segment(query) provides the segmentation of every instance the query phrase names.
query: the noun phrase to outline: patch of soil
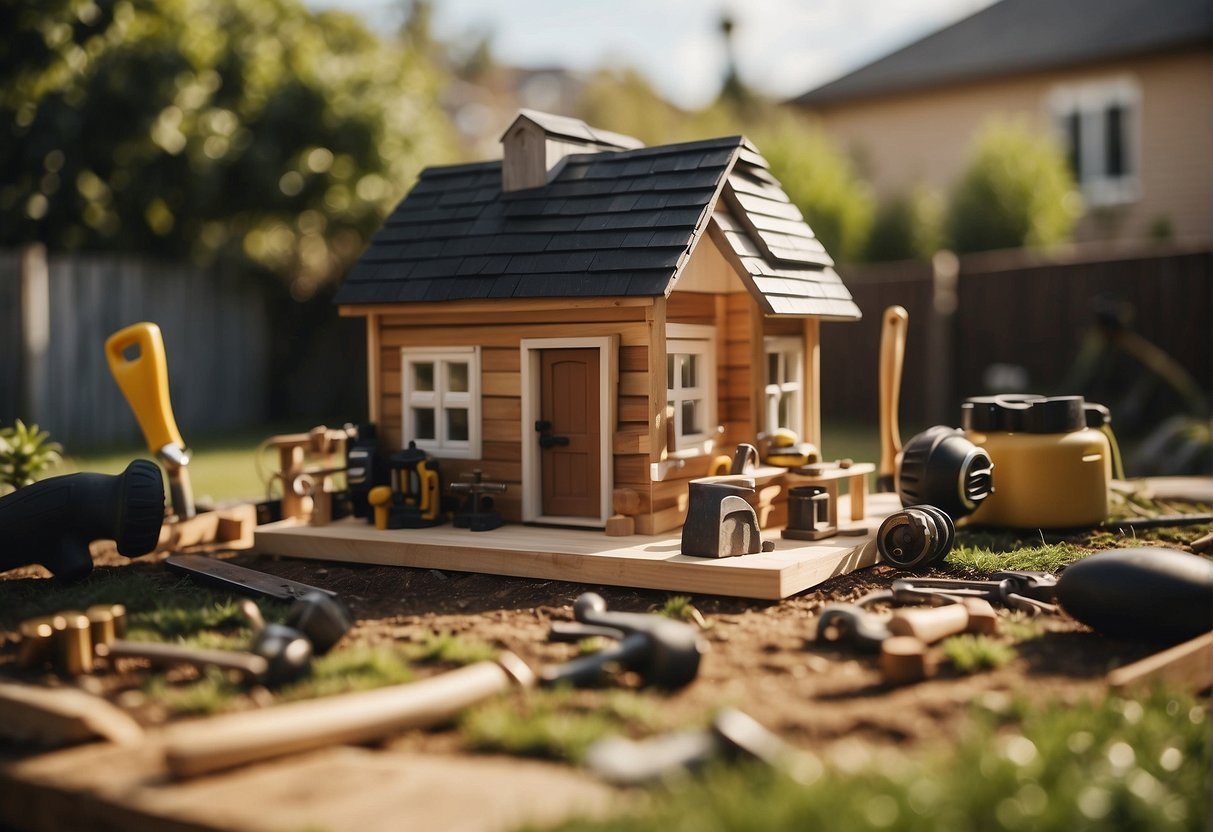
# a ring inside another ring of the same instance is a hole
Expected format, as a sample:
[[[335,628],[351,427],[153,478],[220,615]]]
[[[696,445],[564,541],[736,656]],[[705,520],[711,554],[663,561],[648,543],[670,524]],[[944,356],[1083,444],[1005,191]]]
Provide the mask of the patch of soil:
[[[852,601],[869,592],[887,588],[904,572],[882,565],[828,581],[814,589],[779,602],[696,595],[692,602],[709,624],[701,633],[708,646],[697,681],[675,695],[653,694],[658,724],[667,729],[704,724],[714,710],[726,704],[741,708],[794,745],[828,755],[850,753],[858,741],[874,752],[896,749],[907,753],[924,744],[958,737],[972,702],[984,696],[1074,699],[1103,694],[1107,669],[1144,657],[1159,648],[1150,642],[1104,638],[1062,614],[1046,614],[1034,620],[1039,636],[1017,644],[1018,658],[993,671],[964,676],[949,668],[937,646],[931,653],[939,668],[929,681],[900,687],[882,685],[875,655],[815,639],[818,617],[827,602]],[[412,568],[337,564],[224,552],[235,563],[337,592],[353,612],[357,623],[340,646],[382,645],[423,639],[428,633],[452,633],[497,644],[516,653],[533,667],[563,662],[574,656],[575,646],[546,641],[551,622],[572,620],[573,599],[588,589],[601,593],[611,610],[650,612],[662,607],[672,593]],[[459,742],[452,730],[411,735],[400,744],[416,750],[459,751]],[[133,563],[112,551],[96,551],[97,568],[124,568]],[[33,580],[47,576],[40,566],[9,572],[4,579]]]
[[[1106,670],[1157,651],[1151,642],[1104,638],[1062,614],[1039,616],[1034,623],[1041,635],[1018,644],[1018,659],[996,670],[964,676],[950,669],[937,646],[931,651],[938,670],[930,681],[901,687],[883,686],[876,657],[833,642],[815,640],[818,616],[827,603],[854,600],[869,592],[886,588],[905,573],[888,566],[878,566],[824,583],[798,596],[776,602],[696,595],[692,602],[710,625],[702,633],[708,647],[695,683],[673,695],[654,695],[660,724],[673,728],[701,724],[722,705],[738,706],[797,746],[828,752],[835,744],[861,739],[866,743],[909,750],[921,743],[956,737],[973,700],[987,694],[1069,699],[1103,693]],[[611,610],[649,612],[660,608],[672,594],[667,592],[400,567],[366,566],[273,558],[245,553],[230,555],[234,563],[338,592],[357,620],[342,646],[379,645],[422,639],[431,632],[456,634],[493,643],[515,652],[533,667],[567,661],[576,647],[546,641],[551,622],[573,620],[572,601],[585,590],[600,592]],[[410,747],[452,749],[452,738],[438,733],[410,741]]]

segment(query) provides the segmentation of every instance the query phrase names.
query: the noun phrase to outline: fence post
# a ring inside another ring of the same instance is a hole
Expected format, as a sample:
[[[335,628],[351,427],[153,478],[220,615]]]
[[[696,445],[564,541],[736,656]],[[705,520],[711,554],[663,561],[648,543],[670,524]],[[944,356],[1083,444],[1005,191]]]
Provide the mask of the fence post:
[[[45,415],[47,396],[47,356],[50,340],[50,291],[46,247],[40,243],[31,243],[21,250],[19,288],[20,316],[19,395],[18,416],[28,423],[35,423]]]
[[[955,399],[955,316],[958,306],[959,259],[950,250],[940,250],[932,256],[932,301],[927,339],[926,404],[932,423],[953,425],[958,422],[959,404]]]

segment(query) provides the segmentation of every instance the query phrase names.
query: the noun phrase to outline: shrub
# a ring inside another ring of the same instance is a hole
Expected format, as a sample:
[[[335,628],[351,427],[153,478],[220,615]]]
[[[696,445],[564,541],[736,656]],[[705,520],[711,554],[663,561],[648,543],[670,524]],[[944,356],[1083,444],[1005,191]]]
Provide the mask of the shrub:
[[[26,426],[19,418],[12,427],[0,429],[0,490],[4,487],[15,490],[31,484],[42,474],[61,459],[62,448],[58,443],[48,442],[49,434],[34,425]]]
[[[940,194],[917,189],[912,194],[899,196],[883,204],[877,212],[865,252],[865,259],[875,262],[914,259],[927,260],[943,246],[943,202]]]
[[[802,117],[781,113],[755,130],[752,138],[791,200],[799,209],[830,255],[836,260],[855,261],[863,256],[872,227],[875,209],[874,200],[867,185],[860,180],[852,163],[822,129]]]
[[[1072,177],[1062,151],[1048,136],[1032,130],[1025,122],[996,119],[986,124],[978,134],[970,163],[953,191],[948,214],[948,228],[953,248],[960,253],[1003,248],[1044,247],[1067,240],[1077,218],[1079,202]]]

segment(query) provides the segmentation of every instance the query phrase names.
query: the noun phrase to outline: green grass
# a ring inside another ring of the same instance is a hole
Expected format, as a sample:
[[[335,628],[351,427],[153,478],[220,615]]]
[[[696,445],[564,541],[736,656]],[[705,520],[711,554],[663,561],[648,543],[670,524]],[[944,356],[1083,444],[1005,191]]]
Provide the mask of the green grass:
[[[985,635],[966,634],[945,639],[941,645],[943,652],[957,671],[963,674],[970,674],[1003,666],[1016,659],[1017,653],[1014,647],[1002,640]]]
[[[1032,830],[1036,832],[1070,832],[1074,830],[1155,830],[1162,832],[1210,828],[1208,776],[1210,761],[1207,704],[1182,695],[1157,691],[1144,702],[1115,698],[1034,704],[1021,699],[1000,713],[975,707],[965,738],[913,758],[884,753],[863,764],[840,767],[826,760],[800,769],[809,782],[759,767],[717,767],[696,781],[655,790],[649,800],[633,802],[629,811],[604,820],[573,820],[556,828],[564,832],[600,832],[694,830],[698,832],[809,829],[928,831],[933,830]]]
[[[266,485],[258,475],[255,459],[259,443],[276,432],[273,427],[266,427],[263,433],[239,433],[221,438],[199,439],[189,445],[193,454],[188,470],[195,499],[215,502],[260,499],[266,497]],[[77,454],[69,453],[57,469],[47,475],[53,475],[87,471],[111,474],[118,474],[135,458],[153,458],[144,445],[137,445],[107,450]],[[267,451],[262,459],[263,467],[274,470],[278,463],[274,454]],[[284,432],[297,432],[307,429],[297,426]],[[275,494],[280,493],[280,488],[275,488]]]
[[[418,642],[410,646],[406,651],[410,659],[416,662],[426,664],[443,664],[461,666],[494,659],[500,651],[495,647],[485,642],[449,633],[429,633]]]
[[[534,690],[517,697],[496,699],[465,712],[459,723],[460,734],[465,744],[471,749],[579,762],[594,742],[610,735],[652,731],[656,718],[653,702],[644,696],[627,690],[583,691],[562,688]]]

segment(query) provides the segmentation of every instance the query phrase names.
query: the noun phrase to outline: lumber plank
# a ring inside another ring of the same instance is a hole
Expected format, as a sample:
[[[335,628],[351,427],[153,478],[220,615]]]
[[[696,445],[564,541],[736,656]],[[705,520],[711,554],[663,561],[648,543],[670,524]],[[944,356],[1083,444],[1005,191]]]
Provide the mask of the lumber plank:
[[[482,534],[447,526],[418,530],[376,530],[361,523],[344,520],[320,528],[281,523],[258,526],[256,546],[260,553],[343,562],[406,566],[578,582],[776,600],[807,589],[825,580],[876,563],[875,533],[884,517],[900,508],[896,495],[880,494],[870,496],[871,510],[861,525],[867,534],[856,537],[837,537],[815,542],[782,540],[777,533],[763,533],[776,543],[773,552],[715,560],[680,555],[680,535],[609,537],[600,531],[509,525]],[[652,514],[635,517],[639,531]]]

